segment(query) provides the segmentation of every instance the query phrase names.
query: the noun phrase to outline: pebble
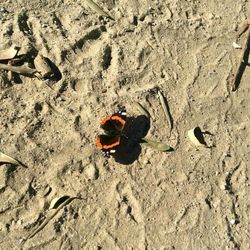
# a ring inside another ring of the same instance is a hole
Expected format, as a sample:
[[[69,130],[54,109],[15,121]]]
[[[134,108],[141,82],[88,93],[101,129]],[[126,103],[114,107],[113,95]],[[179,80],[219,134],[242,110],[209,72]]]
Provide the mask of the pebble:
[[[0,12],[3,13],[7,12],[6,8],[2,7],[0,7]]]
[[[5,139],[1,138],[0,140],[0,144],[4,144],[5,143]]]
[[[230,220],[230,222],[233,226],[236,222],[236,221],[234,218]]]
[[[226,185],[225,184],[221,184],[220,187],[221,190],[226,190]]]
[[[98,176],[97,170],[93,164],[91,164],[87,165],[84,169],[84,173],[88,180],[95,180],[99,177]]]

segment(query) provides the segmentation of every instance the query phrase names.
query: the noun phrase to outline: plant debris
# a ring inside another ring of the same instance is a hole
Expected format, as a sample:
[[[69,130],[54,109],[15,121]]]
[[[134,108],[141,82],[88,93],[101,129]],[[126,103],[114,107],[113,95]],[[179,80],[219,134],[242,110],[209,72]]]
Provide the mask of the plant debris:
[[[0,61],[3,61],[3,63],[0,63],[0,70],[7,70],[8,72],[8,78],[10,82],[13,79],[12,72],[22,75],[30,77],[36,77],[40,79],[49,78],[53,77],[54,73],[50,65],[49,60],[49,59],[45,57],[39,52],[35,58],[33,62],[35,68],[32,68],[26,65],[27,61],[24,65],[25,58],[26,60],[30,52],[30,47],[25,46],[27,47],[22,48],[14,46],[12,46],[4,50],[0,50]]]
[[[22,239],[22,244],[23,244],[28,240],[32,238],[46,226],[55,216],[63,207],[67,205],[72,201],[75,199],[83,199],[79,197],[75,197],[63,196],[58,199],[57,200],[52,208],[54,208],[49,211],[50,212],[48,216],[45,219],[34,231],[29,234],[26,238]],[[66,197],[61,204],[55,207],[56,203],[57,203],[64,197],[64,198]]]
[[[85,0],[85,1],[88,5],[89,7],[95,11],[101,16],[105,16],[113,20],[115,19],[112,17],[106,12],[98,5],[93,1],[91,0]]]
[[[38,53],[35,59],[34,60],[34,65],[36,69],[37,72],[34,74],[39,78],[45,78],[53,76],[53,72],[48,62],[47,58],[42,55],[43,54]]]
[[[57,197],[52,200],[50,205],[49,209],[55,209],[59,207],[63,202],[70,198],[71,197],[66,195],[64,196],[57,198],[59,197]]]
[[[11,157],[1,152],[0,153],[0,163],[8,163],[19,166],[19,165],[25,167],[27,167],[19,161],[14,159],[14,158]]]
[[[249,27],[250,23],[248,22],[244,22],[244,24],[241,28],[239,32],[238,37],[240,37],[243,33],[247,31],[247,33],[245,43],[243,47],[239,62],[235,73],[232,85],[232,91],[236,91],[237,90],[241,80],[243,73],[245,69],[248,64],[248,58],[250,47],[250,29]]]
[[[15,58],[20,48],[21,47],[14,46],[12,46],[6,49],[0,50],[0,58],[1,62],[3,60],[9,60]]]
[[[206,143],[201,130],[200,127],[196,127],[188,131],[188,136],[191,142],[196,146],[200,147],[200,146],[204,147],[208,147]]]
[[[164,152],[169,151],[173,151],[174,149],[170,146],[164,143],[159,142],[147,139],[148,138],[142,138],[141,141],[141,143],[145,144],[145,146],[148,146],[157,150],[160,151]]]
[[[158,94],[160,101],[161,104],[165,114],[167,121],[168,121],[169,129],[170,130],[169,132],[170,134],[173,128],[173,121],[172,117],[170,113],[169,107],[166,101],[166,99],[163,95],[160,90],[158,90]]]
[[[2,69],[10,71],[23,75],[31,77],[34,77],[36,72],[38,71],[35,69],[29,68],[29,67],[24,65],[20,66],[16,66],[8,65],[0,63],[0,69]]]
[[[149,119],[150,119],[150,112],[149,114],[148,110],[145,109],[139,102],[135,102],[136,107],[141,114],[144,115]]]

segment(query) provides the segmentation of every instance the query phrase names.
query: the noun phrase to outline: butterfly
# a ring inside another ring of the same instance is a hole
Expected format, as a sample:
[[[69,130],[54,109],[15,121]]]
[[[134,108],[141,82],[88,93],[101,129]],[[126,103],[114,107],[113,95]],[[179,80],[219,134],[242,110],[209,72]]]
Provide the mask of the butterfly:
[[[127,115],[126,110],[124,106],[120,106],[118,111],[112,115],[104,117],[100,122],[100,126],[104,131],[105,134],[98,135],[96,139],[96,147],[102,150],[102,151],[106,157],[109,157],[116,152],[117,147],[120,145],[122,133],[126,123],[126,117]]]

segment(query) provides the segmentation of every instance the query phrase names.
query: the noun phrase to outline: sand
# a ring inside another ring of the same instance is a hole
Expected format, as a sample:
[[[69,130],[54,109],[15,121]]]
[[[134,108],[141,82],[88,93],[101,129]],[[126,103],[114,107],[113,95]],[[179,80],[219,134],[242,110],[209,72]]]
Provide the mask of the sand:
[[[6,164],[0,165],[0,249],[182,249],[250,249],[250,186],[249,173],[250,121],[250,70],[246,67],[237,91],[231,92],[231,77],[236,68],[241,51],[232,47],[238,25],[249,16],[250,4],[246,1],[186,1],[182,0],[130,1],[95,1],[116,20],[100,17],[83,0],[47,1],[17,1],[7,0],[0,3],[0,50],[12,44],[41,53],[53,63],[56,73],[54,78],[46,80],[21,75],[19,81],[8,82],[6,71],[0,71],[0,151],[24,163],[28,168]],[[100,133],[99,122],[101,118],[114,112],[120,103],[126,106],[129,118],[142,115],[134,102],[139,102],[150,114],[150,128],[146,137],[174,146],[174,152],[161,152],[142,145],[138,148],[137,157],[126,164],[112,158],[106,159],[95,146],[95,136]],[[187,137],[187,131],[197,126],[211,134],[204,134],[208,147],[195,147]],[[173,121],[173,128],[171,132],[157,93],[159,88],[166,98]],[[82,199],[74,199],[63,206],[68,197],[77,197]],[[47,219],[47,225],[35,231]],[[244,44],[244,33],[238,43]]]

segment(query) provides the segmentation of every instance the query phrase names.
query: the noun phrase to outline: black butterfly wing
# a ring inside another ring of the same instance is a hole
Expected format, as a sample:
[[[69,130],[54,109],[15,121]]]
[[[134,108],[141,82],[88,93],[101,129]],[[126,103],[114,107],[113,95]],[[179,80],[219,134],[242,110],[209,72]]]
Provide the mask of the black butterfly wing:
[[[113,135],[117,135],[121,134],[126,122],[126,117],[127,113],[126,112],[125,107],[120,107],[118,111],[119,112],[114,113],[110,118],[110,116],[106,117],[102,120],[101,121],[101,128],[104,129],[107,134]]]
[[[101,149],[105,155],[106,156],[110,156],[110,154],[114,154],[116,151],[116,147],[119,146],[120,142],[120,136],[101,135],[100,135],[98,135],[98,137],[96,139],[96,144],[97,148]]]

